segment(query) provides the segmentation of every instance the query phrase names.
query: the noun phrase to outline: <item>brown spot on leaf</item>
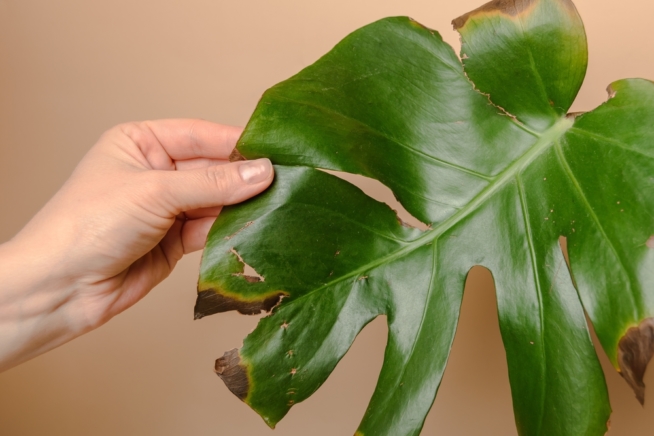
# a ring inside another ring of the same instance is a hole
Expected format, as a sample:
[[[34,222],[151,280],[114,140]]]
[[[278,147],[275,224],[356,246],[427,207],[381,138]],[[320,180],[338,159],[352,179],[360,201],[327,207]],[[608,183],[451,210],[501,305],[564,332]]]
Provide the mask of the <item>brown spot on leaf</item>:
[[[224,353],[223,357],[216,360],[215,365],[215,372],[223,381],[229,390],[240,399],[243,401],[247,398],[249,390],[249,381],[246,368],[241,363],[241,358],[238,349],[233,349]]]
[[[284,292],[280,291],[272,295],[269,295],[259,300],[242,300],[237,298],[226,296],[212,289],[199,291],[194,311],[196,320],[212,314],[236,310],[242,314],[251,315],[259,315],[262,311],[269,312],[280,302],[283,297],[288,295]]]
[[[264,281],[262,279],[262,278],[256,276],[252,276],[241,274],[234,274],[240,276],[241,276],[247,281],[250,283],[256,283]]]
[[[477,15],[496,13],[500,13],[514,17],[518,15],[526,13],[530,9],[538,4],[541,0],[494,0],[452,21],[455,30],[459,29],[465,25],[470,17]],[[576,18],[578,15],[577,10],[574,4],[571,0],[553,0],[561,6],[570,14]]]
[[[643,379],[648,364],[654,353],[654,318],[649,318],[644,320],[636,327],[630,328],[621,339],[618,345],[618,356],[619,372],[631,387],[634,391],[639,402],[644,405],[645,387]]]
[[[523,12],[539,1],[537,0],[493,0],[472,11],[465,14],[457,18],[452,21],[455,30],[462,28],[467,22],[470,17],[486,13],[498,12],[512,16],[515,16]]]
[[[651,237],[646,241],[646,246],[651,249],[654,249],[654,235],[653,236],[649,236]]]
[[[242,227],[234,233],[231,235],[224,237],[225,240],[229,240],[240,233],[240,232],[244,230],[253,224],[254,224],[254,221],[249,221]]]
[[[229,161],[232,162],[242,161],[247,160],[236,148],[235,147],[229,156]]]

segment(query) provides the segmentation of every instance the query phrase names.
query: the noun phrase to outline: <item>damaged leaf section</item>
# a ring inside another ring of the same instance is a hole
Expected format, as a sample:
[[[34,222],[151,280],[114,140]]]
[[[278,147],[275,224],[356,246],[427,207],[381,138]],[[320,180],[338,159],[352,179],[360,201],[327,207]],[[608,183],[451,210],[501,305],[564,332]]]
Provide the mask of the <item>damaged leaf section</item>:
[[[229,240],[236,236],[241,232],[246,229],[253,224],[254,224],[254,221],[249,221],[242,227],[234,233],[231,235],[224,237],[225,240]]]
[[[244,161],[247,160],[235,147],[234,149],[229,156],[229,161],[232,162]]]
[[[512,16],[516,16],[521,13],[522,13],[537,3],[538,0],[494,0],[480,7],[457,18],[452,21],[455,31],[465,26],[469,18],[477,15],[498,12]]]
[[[211,289],[199,291],[194,311],[196,320],[213,314],[236,310],[241,314],[250,315],[257,315],[262,312],[270,312],[275,306],[279,304],[282,298],[288,295],[287,293],[280,291],[268,296],[262,296],[265,298],[254,300],[247,300],[224,295],[218,291]]]
[[[461,55],[466,73],[479,91],[490,96],[492,102],[517,118],[523,127],[537,135],[545,131],[566,115],[583,81],[587,65],[587,48],[585,31],[580,17],[570,0],[497,0],[453,21],[454,28],[461,34]]]
[[[230,251],[233,255],[237,257],[243,268],[241,272],[232,274],[235,276],[240,276],[246,279],[250,283],[254,283],[266,281],[264,277],[256,272],[253,267],[252,267],[245,262],[240,254],[233,248]],[[245,228],[246,228],[250,225],[248,224],[239,231],[239,232]]]
[[[645,389],[645,385],[643,381],[644,375],[648,364],[654,354],[654,318],[648,318],[641,322],[639,326],[630,328],[622,338],[618,345],[618,360],[620,373],[634,391],[639,402],[644,406]]]
[[[330,170],[321,169],[319,170],[327,173],[346,181],[356,186],[364,192],[365,194],[374,199],[385,204],[394,211],[397,220],[399,224],[406,228],[414,228],[423,231],[431,230],[431,224],[425,224],[409,213],[403,205],[398,201],[393,192],[387,185],[376,179],[356,174]]]
[[[244,402],[247,397],[249,390],[249,379],[247,374],[247,370],[241,363],[241,358],[237,348],[226,352],[222,357],[217,359],[215,363],[215,372],[222,380],[231,392]]]

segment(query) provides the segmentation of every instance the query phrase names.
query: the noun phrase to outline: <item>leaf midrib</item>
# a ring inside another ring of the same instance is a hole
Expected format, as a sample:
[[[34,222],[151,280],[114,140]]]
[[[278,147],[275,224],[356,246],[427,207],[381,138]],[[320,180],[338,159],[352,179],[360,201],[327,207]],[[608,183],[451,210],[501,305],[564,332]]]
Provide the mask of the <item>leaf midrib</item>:
[[[361,275],[381,265],[392,262],[411,253],[415,250],[427,244],[435,242],[438,238],[476,210],[509,182],[551,146],[573,126],[575,119],[567,117],[561,117],[552,127],[538,135],[534,133],[538,140],[523,154],[492,179],[488,186],[471,199],[469,203],[449,218],[422,236],[409,243],[402,248],[354,270],[306,293],[296,299],[290,299],[284,306],[291,305],[314,293],[330,287],[347,279]]]

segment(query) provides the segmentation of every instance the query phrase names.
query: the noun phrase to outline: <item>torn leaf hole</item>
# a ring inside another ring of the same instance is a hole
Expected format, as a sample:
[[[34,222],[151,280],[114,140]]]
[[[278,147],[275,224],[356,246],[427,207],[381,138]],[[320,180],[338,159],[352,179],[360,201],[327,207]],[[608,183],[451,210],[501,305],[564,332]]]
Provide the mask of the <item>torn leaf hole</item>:
[[[322,171],[340,178],[356,186],[360,189],[367,195],[372,198],[388,205],[396,214],[398,222],[405,227],[418,229],[422,231],[426,231],[430,229],[430,225],[423,223],[411,215],[395,197],[390,188],[386,186],[378,180],[355,174],[348,173],[323,169]]]
[[[256,272],[253,267],[252,267],[245,262],[240,254],[233,248],[231,248],[230,252],[237,257],[239,261],[243,266],[243,271],[239,273],[235,273],[231,275],[237,276],[241,276],[250,283],[264,282],[265,278],[261,275]]]

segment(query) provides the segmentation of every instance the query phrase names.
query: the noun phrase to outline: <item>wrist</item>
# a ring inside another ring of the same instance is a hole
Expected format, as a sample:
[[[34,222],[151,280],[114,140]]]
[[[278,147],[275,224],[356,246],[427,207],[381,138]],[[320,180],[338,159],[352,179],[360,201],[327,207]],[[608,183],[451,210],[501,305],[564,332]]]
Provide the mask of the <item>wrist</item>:
[[[18,238],[0,245],[0,313],[0,371],[9,368],[58,346],[91,329],[88,322],[76,318],[73,310],[77,284],[70,278],[65,276],[57,266],[57,256],[24,240]]]

